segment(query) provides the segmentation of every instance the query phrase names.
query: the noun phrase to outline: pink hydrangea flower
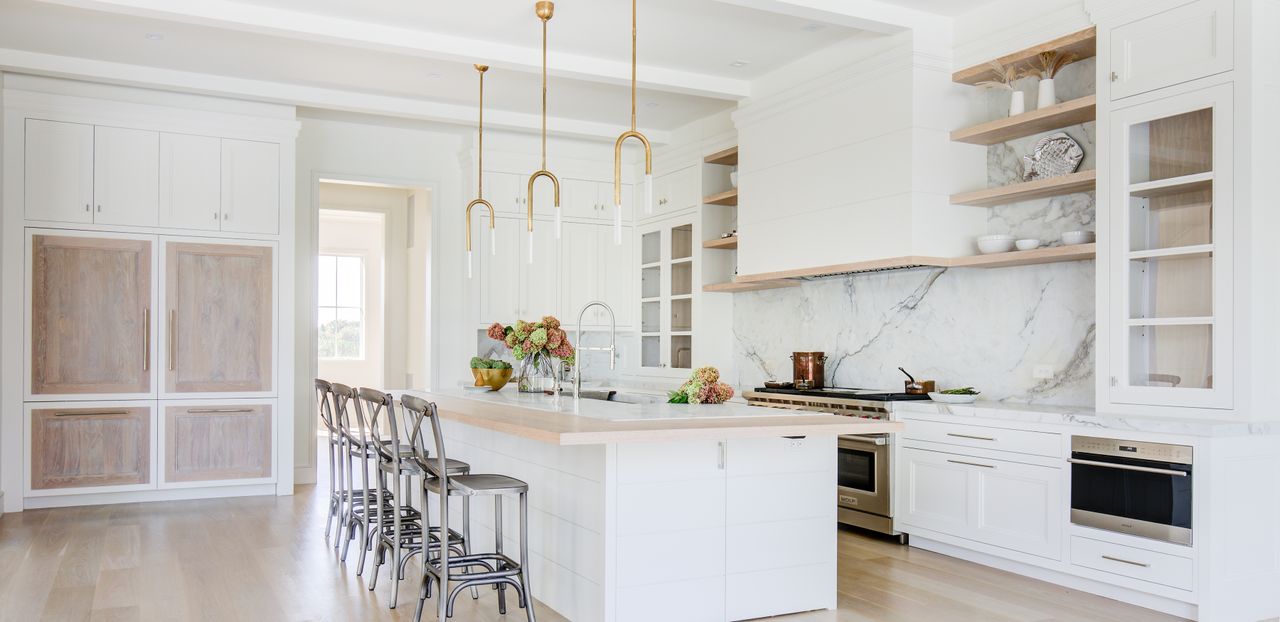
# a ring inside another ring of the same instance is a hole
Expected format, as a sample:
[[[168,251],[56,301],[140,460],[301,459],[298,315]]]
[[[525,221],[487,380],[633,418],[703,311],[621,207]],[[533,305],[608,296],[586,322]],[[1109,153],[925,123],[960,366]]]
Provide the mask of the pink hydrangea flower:
[[[505,329],[502,324],[495,322],[488,328],[487,333],[489,338],[499,341],[505,341]]]

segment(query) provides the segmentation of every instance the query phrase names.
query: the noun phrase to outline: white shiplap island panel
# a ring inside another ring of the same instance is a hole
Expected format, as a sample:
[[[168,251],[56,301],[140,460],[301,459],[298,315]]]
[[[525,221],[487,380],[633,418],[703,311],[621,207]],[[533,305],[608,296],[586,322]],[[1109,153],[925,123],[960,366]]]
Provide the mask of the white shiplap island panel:
[[[459,390],[408,391],[436,403],[445,425],[447,456],[471,463],[473,473],[499,473],[519,478],[530,484],[530,561],[534,596],[572,621],[634,622],[660,620],[739,620],[836,606],[836,436],[897,431],[902,424],[815,413],[793,413],[738,404],[705,405],[629,404],[519,393],[510,387],[493,394]],[[493,508],[482,502],[472,509],[474,546],[483,551],[492,545]],[[516,550],[517,515],[505,511],[506,551]]]

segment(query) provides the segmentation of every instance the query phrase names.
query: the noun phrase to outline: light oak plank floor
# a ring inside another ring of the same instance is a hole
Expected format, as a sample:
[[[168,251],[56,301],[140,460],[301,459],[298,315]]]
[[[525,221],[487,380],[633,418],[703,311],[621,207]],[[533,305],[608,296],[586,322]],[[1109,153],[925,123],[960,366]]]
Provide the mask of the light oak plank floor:
[[[191,620],[196,621],[411,620],[418,576],[415,570],[402,586],[397,610],[388,610],[385,573],[375,594],[367,591],[365,580],[354,575],[355,554],[343,565],[323,539],[324,491],[301,485],[296,496],[136,504],[29,511],[0,517],[0,620],[18,622],[41,620],[70,621]],[[839,533],[839,610],[787,616],[776,622],[930,621],[1033,622],[1061,621],[1168,622],[1179,619],[917,549],[842,528]],[[499,622],[494,593],[487,591],[479,601],[459,597],[455,621]],[[543,622],[565,622],[554,610],[538,605],[538,619]],[[523,612],[512,606],[505,620],[523,621]],[[430,607],[423,620],[436,620]]]

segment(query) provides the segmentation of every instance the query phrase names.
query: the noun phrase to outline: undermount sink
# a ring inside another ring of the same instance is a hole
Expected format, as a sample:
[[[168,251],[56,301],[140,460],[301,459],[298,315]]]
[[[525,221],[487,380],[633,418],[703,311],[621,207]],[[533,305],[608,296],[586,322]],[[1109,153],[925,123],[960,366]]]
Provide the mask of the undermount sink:
[[[615,390],[595,389],[585,389],[579,391],[579,397],[583,399],[590,399],[594,400],[633,404],[647,404],[660,403],[666,401],[656,395],[637,393],[620,392]]]

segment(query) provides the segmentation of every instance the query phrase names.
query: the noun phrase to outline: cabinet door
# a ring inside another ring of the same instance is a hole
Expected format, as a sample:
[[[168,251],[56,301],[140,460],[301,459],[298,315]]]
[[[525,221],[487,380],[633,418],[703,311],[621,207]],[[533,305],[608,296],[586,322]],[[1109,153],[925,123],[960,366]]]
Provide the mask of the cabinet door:
[[[167,483],[270,478],[272,474],[272,429],[271,406],[264,404],[240,405],[165,406],[164,418],[163,481]]]
[[[27,119],[25,123],[25,143],[24,150],[25,214],[28,219],[34,220],[79,223],[92,223],[94,143],[93,125]]]
[[[584,305],[601,297],[600,284],[601,275],[600,250],[602,225],[582,223],[565,223],[561,247],[562,296],[563,324],[577,326],[579,314]],[[601,322],[601,309],[591,308],[582,318],[583,327],[598,326]]]
[[[522,218],[508,218],[498,218],[495,234],[497,243],[491,246],[488,234],[474,238],[483,240],[478,258],[480,267],[479,276],[482,280],[479,325],[487,325],[497,321],[509,326],[520,318],[520,265],[525,259],[521,252],[521,239],[526,233],[526,221]]]
[[[151,483],[151,409],[146,407],[117,407],[106,405],[85,407],[32,409],[30,417],[30,488],[34,491],[92,487],[141,486]]]
[[[600,200],[600,186],[599,182],[573,179],[562,180],[562,208],[564,217],[585,218],[598,219],[606,216]]]
[[[622,228],[621,244],[615,244],[613,224],[596,229],[599,256],[598,263],[600,284],[597,295],[614,309],[616,324],[619,329],[633,326],[634,302],[634,268],[636,260],[634,255],[635,239],[634,227],[627,225]],[[597,321],[603,326],[608,326],[608,319],[603,310],[599,310],[600,315]]]
[[[655,211],[670,212],[697,206],[700,202],[699,191],[700,181],[698,177],[699,166],[691,166],[673,172],[655,179]]]
[[[1187,93],[1115,111],[1112,115],[1113,181],[1111,185],[1110,238],[1110,352],[1109,397],[1113,403],[1210,408],[1232,408],[1233,278],[1232,84]]]
[[[1053,559],[1060,559],[1062,551],[1062,534],[1066,519],[1061,507],[1063,473],[1060,469],[999,460],[971,459],[970,469],[976,480],[975,490],[979,492],[973,526],[974,538],[988,544]]]
[[[31,236],[31,313],[31,391],[32,395],[82,394],[147,394],[151,393],[151,367],[152,241],[88,236],[54,236],[38,234]]]
[[[535,320],[547,315],[560,316],[559,279],[559,241],[555,239],[553,222],[536,221],[532,242],[525,226],[521,228],[520,237],[521,258],[519,264],[519,285],[521,293],[521,314],[523,319]],[[533,246],[533,263],[528,261],[531,242]]]
[[[222,231],[246,233],[277,234],[279,230],[280,196],[280,174],[279,145],[272,143],[224,139],[222,143],[222,190],[221,195]]]
[[[219,231],[221,216],[221,138],[165,133],[160,135],[160,205],[159,222],[162,227]]]
[[[491,202],[497,212],[502,213],[524,215],[527,207],[527,203],[524,198],[525,190],[523,185],[525,180],[521,179],[516,174],[484,171],[484,197]]]
[[[269,392],[273,385],[273,250],[268,246],[197,243],[166,241],[164,307],[167,313],[165,390],[170,393],[221,392]]]
[[[970,537],[970,500],[976,497],[968,467],[959,456],[906,447],[900,450],[898,481],[902,484],[898,493],[900,506],[897,513],[904,524],[916,526],[959,537]]]
[[[98,126],[95,130],[94,151],[94,223],[101,224],[143,226],[154,226],[158,223],[159,201],[158,196],[159,174],[159,132]]]
[[[1111,31],[1111,99],[1118,99],[1230,70],[1233,65],[1233,12],[1231,0],[1199,0],[1116,28]]]

